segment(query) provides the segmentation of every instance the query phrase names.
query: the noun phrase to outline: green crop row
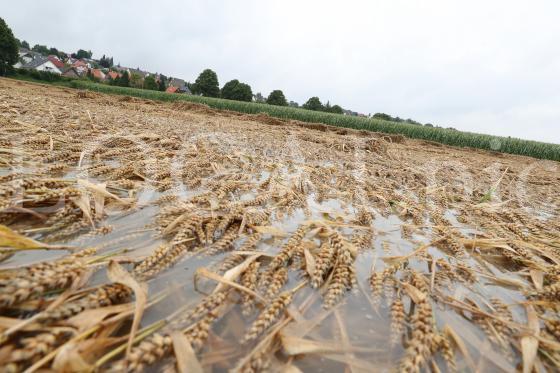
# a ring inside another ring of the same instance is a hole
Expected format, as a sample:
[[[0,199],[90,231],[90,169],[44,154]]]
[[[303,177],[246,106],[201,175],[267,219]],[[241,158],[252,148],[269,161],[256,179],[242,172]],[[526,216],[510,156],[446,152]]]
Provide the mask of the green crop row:
[[[169,101],[184,101],[205,104],[212,108],[228,110],[251,114],[265,113],[273,117],[325,124],[356,129],[403,135],[410,138],[420,139],[437,142],[453,146],[468,147],[498,151],[506,153],[530,156],[541,159],[560,161],[560,145],[520,139],[516,138],[494,136],[434,127],[392,122],[376,119],[313,111],[299,108],[276,106],[261,103],[245,102],[183,94],[171,94],[163,92],[113,86],[77,80],[69,83],[72,87],[105,93],[131,96],[154,100]]]

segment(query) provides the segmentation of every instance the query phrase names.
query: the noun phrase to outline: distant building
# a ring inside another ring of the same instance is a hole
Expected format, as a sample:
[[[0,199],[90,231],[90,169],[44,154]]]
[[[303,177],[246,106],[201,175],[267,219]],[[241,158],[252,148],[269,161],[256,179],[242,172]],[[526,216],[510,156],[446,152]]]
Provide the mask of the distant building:
[[[176,87],[172,86],[168,86],[166,90],[167,93],[179,93],[178,90],[180,90]]]
[[[89,63],[86,62],[82,60],[74,60],[74,61],[71,66],[75,68],[79,73],[81,75],[85,75],[90,67]]]
[[[117,72],[113,71],[109,71],[108,73],[107,71],[106,78],[108,79],[115,80],[119,78],[120,76],[121,75]]]
[[[63,70],[65,65],[64,64],[58,57],[53,55],[49,55],[47,58],[60,70],[62,71]]]
[[[106,78],[105,74],[101,70],[97,69],[90,69],[90,72],[92,76],[96,79],[100,81],[104,81]]]
[[[39,53],[24,48],[20,48],[18,54],[18,62],[13,66],[16,68],[22,68],[23,66],[24,65],[29,63],[35,59],[44,57]]]
[[[61,74],[61,70],[52,62],[46,57],[38,57],[21,66],[21,68],[25,69],[41,71],[44,71],[57,74]]]
[[[168,87],[173,87],[177,88],[177,93],[184,93],[191,94],[186,82],[184,80],[177,78],[170,78],[169,82],[168,83]]]
[[[358,116],[359,114],[358,112],[350,111],[352,110],[347,110],[343,109],[343,114],[345,115],[354,116]]]
[[[148,76],[153,74],[146,71],[143,71],[138,68],[137,69],[129,68],[128,71],[130,76],[132,76],[132,74],[136,74],[140,76],[143,79]]]
[[[73,79],[79,78],[82,76],[75,67],[69,66],[62,69],[62,76],[64,76],[70,78],[75,78]]]

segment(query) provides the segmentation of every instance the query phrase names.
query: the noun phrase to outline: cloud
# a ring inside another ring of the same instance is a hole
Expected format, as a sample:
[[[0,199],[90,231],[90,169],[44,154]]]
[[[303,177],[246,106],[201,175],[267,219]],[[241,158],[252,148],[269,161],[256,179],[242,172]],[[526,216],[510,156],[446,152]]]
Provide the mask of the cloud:
[[[338,1],[161,1],[157,2],[137,1],[74,3],[53,0],[47,3],[21,0],[3,10],[3,16],[19,38],[69,51],[80,48],[91,49],[97,57],[105,54],[114,56],[116,62],[193,81],[206,66],[216,70],[222,83],[235,78],[249,83],[255,92],[267,94],[274,89],[283,89],[288,98],[302,103],[312,96],[365,113],[382,112],[464,130],[560,143],[559,107],[560,95],[554,83],[560,81],[560,24],[556,19],[560,11],[560,3],[553,1],[480,1],[461,2],[448,0]]]

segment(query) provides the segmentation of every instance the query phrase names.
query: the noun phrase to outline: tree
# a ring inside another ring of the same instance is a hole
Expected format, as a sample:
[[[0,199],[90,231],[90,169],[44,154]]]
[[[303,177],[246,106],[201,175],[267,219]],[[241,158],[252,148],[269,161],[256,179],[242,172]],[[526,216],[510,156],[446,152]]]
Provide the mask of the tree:
[[[158,90],[161,91],[166,91],[167,87],[167,80],[168,80],[166,76],[162,74],[160,74],[158,81]]]
[[[378,119],[382,120],[391,121],[393,120],[392,116],[389,115],[384,113],[375,113],[373,116],[374,119]]]
[[[117,85],[120,86],[125,87],[129,87],[130,85],[130,77],[128,71],[125,71],[118,80]]]
[[[73,53],[71,56],[74,58],[79,59],[88,58],[86,59],[91,59],[92,55],[92,52],[90,51],[86,51],[82,49],[80,49],[76,52],[78,53]]]
[[[112,67],[113,62],[113,58],[111,57],[112,58],[105,57],[105,55],[104,54],[100,60],[99,59],[99,64],[103,67],[108,68]]]
[[[17,63],[18,59],[18,46],[15,38],[11,30],[2,18],[0,18],[0,76],[4,76],[13,71],[13,65]]]
[[[291,107],[293,107],[298,108],[299,106],[299,104],[297,102],[293,101],[289,101],[288,105]]]
[[[331,113],[343,114],[344,111],[343,110],[339,105],[335,105],[331,106],[329,101],[327,101],[327,102],[323,108],[323,111]]]
[[[50,51],[49,50],[45,45],[41,45],[37,44],[33,46],[32,50],[43,55],[48,55]]]
[[[338,105],[333,105],[331,108],[330,112],[333,113],[339,114],[343,114],[343,108]]]
[[[159,88],[159,87],[154,77],[155,76],[149,75],[144,80],[144,89],[152,90],[156,90],[156,92]]]
[[[302,107],[305,109],[317,111],[322,111],[324,110],[324,106],[323,105],[318,97],[311,97]]]
[[[221,91],[221,97],[227,99],[241,101],[252,101],[253,94],[252,93],[251,87],[247,84],[240,82],[236,79],[230,81],[225,84]]]
[[[220,93],[218,78],[216,73],[210,69],[205,69],[198,77],[196,80],[193,88],[195,89],[193,93],[200,94],[204,96],[211,97],[219,97]]]
[[[266,100],[263,95],[259,92],[257,92],[257,93],[253,95],[253,100],[258,103],[264,103]]]
[[[129,81],[129,85],[132,87],[137,88],[142,88],[143,86],[143,79],[141,75],[136,73],[131,73]]]
[[[287,106],[288,104],[286,99],[282,91],[280,90],[273,90],[269,95],[266,101],[268,104],[272,105],[283,106]]]
[[[23,40],[21,43],[21,47],[26,49],[30,49],[29,43],[27,41]]]

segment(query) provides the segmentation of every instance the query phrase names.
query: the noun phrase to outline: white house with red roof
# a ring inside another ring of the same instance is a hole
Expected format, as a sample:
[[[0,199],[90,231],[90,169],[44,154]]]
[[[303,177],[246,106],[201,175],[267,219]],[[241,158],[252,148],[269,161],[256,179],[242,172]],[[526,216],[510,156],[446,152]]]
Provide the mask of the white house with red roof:
[[[64,64],[58,57],[53,55],[50,55],[47,57],[49,61],[53,63],[61,72],[65,65]]]
[[[61,74],[62,72],[49,58],[40,56],[42,57],[38,57],[27,63],[22,65],[21,68],[25,69],[41,71],[44,71],[57,74]]]

